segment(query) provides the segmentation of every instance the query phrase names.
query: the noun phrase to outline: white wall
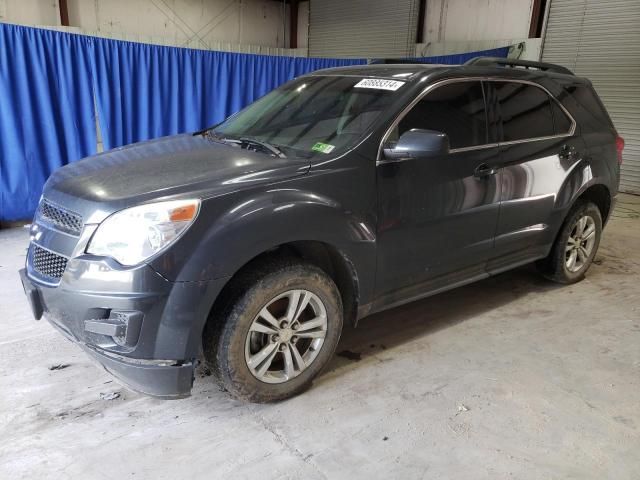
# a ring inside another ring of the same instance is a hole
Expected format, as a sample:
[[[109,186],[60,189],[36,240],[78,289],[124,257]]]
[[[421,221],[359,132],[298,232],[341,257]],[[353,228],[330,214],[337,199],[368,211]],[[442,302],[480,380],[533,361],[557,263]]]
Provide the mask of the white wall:
[[[434,56],[490,49],[511,45],[519,45],[524,48],[512,48],[508,56],[528,60],[539,60],[540,56],[541,39],[528,39],[528,35],[533,5],[533,0],[427,0],[427,5],[424,22],[425,42],[416,45],[416,56]]]
[[[526,42],[526,47],[520,58],[539,60],[540,51],[540,40],[528,39],[529,28],[534,0],[427,0],[424,22],[424,43],[417,45],[417,51],[429,55],[438,55],[488,49],[517,43]],[[298,47],[308,47],[308,28],[309,0],[299,3]],[[310,0],[318,3],[324,0]]]
[[[78,32],[143,42],[221,50],[271,54],[306,55],[308,40],[309,1],[301,1],[299,6],[297,50],[275,50],[289,45],[288,6],[283,15],[282,3],[269,0],[68,0],[71,29]],[[526,49],[521,58],[538,60],[539,56],[539,41],[527,40],[533,0],[427,0],[424,23],[425,43],[416,46],[417,55],[439,55],[491,48],[526,41]],[[58,0],[0,0],[0,21],[32,25],[60,26]]]
[[[57,0],[48,1],[38,0],[0,0],[0,21],[5,22],[29,25],[60,25],[59,13],[59,9]]]
[[[425,44],[416,44],[415,56],[421,57],[446,55],[467,52],[487,50],[508,46],[511,46],[508,56],[514,58],[525,60],[540,61],[542,38],[511,38],[513,39],[456,41],[446,42],[432,42]]]
[[[301,1],[298,6],[298,24],[297,29],[298,33],[297,40],[297,46],[300,48],[308,48],[309,19],[310,7],[310,1]]]
[[[69,19],[72,27],[77,27],[78,31],[110,37],[164,44],[209,49],[221,42],[248,45],[260,45],[270,47],[288,47],[288,7],[283,8],[282,3],[268,0],[68,0]],[[0,21],[30,25],[47,26],[60,26],[58,0],[0,0]]]
[[[519,38],[526,38],[528,35],[533,3],[533,0],[427,0],[424,28],[425,35],[424,42],[454,42],[492,40]]]

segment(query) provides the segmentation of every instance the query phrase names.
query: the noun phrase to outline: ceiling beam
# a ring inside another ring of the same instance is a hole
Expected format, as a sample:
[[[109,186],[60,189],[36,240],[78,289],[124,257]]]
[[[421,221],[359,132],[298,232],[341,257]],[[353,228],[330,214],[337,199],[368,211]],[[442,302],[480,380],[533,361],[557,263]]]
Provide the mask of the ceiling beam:
[[[61,25],[64,26],[70,26],[68,10],[67,0],[59,0],[59,9]]]
[[[289,48],[297,48],[298,24],[298,0],[291,0],[290,4],[289,19],[290,26],[289,33]]]
[[[419,0],[419,5],[417,22],[416,37],[416,43],[424,43],[424,29],[426,6],[426,0]]]
[[[542,31],[542,27],[544,22],[544,18],[546,11],[546,6],[547,0],[534,0],[533,2],[529,33],[528,38],[536,38],[541,37]]]

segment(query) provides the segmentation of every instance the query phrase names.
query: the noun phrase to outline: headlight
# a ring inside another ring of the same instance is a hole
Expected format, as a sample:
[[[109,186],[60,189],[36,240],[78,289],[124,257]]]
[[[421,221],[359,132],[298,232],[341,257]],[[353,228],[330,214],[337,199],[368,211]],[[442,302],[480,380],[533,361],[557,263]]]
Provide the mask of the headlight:
[[[161,202],[137,206],[120,211],[110,216],[100,224],[87,246],[86,252],[90,254],[112,257],[123,265],[128,266],[136,265],[166,248],[179,238],[193,222],[197,215],[201,201],[193,199]]]

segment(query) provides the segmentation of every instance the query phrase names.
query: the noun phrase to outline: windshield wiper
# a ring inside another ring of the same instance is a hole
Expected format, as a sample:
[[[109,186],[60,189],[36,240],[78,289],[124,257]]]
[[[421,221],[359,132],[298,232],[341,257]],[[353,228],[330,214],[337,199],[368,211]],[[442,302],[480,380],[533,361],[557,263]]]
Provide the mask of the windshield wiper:
[[[265,141],[260,140],[253,138],[246,137],[242,137],[237,140],[243,144],[255,145],[267,150],[276,156],[280,158],[286,158],[286,156],[281,149],[274,145]]]
[[[277,146],[268,142],[249,137],[225,137],[218,134],[212,128],[203,133],[209,138],[214,141],[227,144],[233,144],[241,146],[244,145],[253,145],[267,151],[271,155],[281,158],[286,158],[286,156],[281,149]]]

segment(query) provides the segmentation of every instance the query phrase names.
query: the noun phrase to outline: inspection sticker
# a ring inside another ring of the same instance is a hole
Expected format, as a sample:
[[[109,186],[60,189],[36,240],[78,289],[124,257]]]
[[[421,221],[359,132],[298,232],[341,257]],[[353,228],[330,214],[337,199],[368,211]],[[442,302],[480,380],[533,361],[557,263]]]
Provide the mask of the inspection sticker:
[[[334,145],[327,144],[320,142],[318,142],[312,146],[312,150],[314,151],[318,151],[323,153],[328,154],[335,149]]]
[[[403,86],[405,82],[395,80],[377,79],[363,79],[354,86],[356,88],[368,88],[386,90],[394,91],[398,89]]]

